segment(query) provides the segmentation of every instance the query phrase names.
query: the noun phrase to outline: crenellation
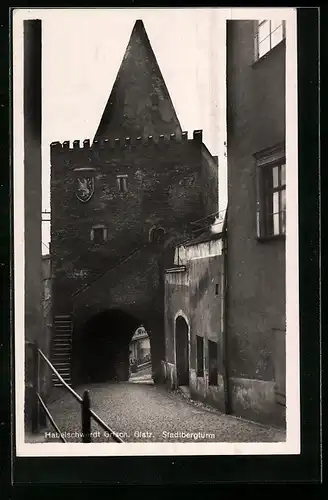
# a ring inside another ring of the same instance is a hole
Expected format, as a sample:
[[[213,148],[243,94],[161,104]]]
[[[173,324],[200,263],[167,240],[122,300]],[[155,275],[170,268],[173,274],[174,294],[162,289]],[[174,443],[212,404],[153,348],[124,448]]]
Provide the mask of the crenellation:
[[[194,130],[193,133],[192,139],[188,139],[188,132],[184,131],[180,134],[172,133],[168,136],[161,134],[158,136],[149,135],[145,137],[140,136],[134,137],[119,137],[113,138],[95,139],[91,145],[90,139],[84,139],[81,144],[81,140],[74,140],[72,144],[68,141],[61,142],[57,141],[51,143],[50,146],[51,150],[55,149],[71,149],[75,150],[80,149],[107,149],[131,146],[135,147],[139,145],[147,146],[152,145],[168,145],[174,142],[181,142],[194,141],[198,143],[202,142],[202,130]]]
[[[195,141],[202,142],[202,135],[203,131],[201,130],[194,130],[193,133],[193,138]]]

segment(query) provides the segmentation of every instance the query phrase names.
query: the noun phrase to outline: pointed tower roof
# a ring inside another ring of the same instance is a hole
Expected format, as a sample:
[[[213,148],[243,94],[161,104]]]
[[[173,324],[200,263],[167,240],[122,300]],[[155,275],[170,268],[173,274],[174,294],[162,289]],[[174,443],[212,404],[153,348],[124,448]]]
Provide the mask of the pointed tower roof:
[[[143,136],[164,134],[181,133],[181,127],[173,106],[171,99],[142,21],[138,19],[135,24],[111,93],[102,116],[95,138],[96,139],[115,137]]]

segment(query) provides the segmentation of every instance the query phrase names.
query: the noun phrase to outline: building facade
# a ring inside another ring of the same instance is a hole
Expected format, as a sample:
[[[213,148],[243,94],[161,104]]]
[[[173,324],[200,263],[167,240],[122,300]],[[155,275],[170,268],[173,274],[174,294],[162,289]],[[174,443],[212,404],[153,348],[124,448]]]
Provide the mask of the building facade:
[[[166,378],[171,387],[188,385],[194,399],[201,399],[227,412],[266,423],[285,425],[285,317],[285,217],[286,211],[285,194],[286,190],[285,173],[285,27],[283,21],[227,21],[227,101],[228,204],[225,218],[224,231],[210,243],[191,241],[188,248],[179,247],[184,259],[182,265],[167,270],[165,277],[166,311]]]
[[[59,363],[64,364],[71,359],[72,380],[74,384],[89,380],[129,379],[129,344],[134,330],[143,323],[149,334],[152,354],[153,375],[158,381],[161,377],[161,363],[165,356],[164,323],[164,271],[173,261],[174,245],[192,235],[192,221],[214,212],[217,202],[217,159],[210,154],[203,143],[201,130],[194,131],[191,138],[182,130],[142,22],[138,20],[135,25],[114,85],[93,141],[55,143],[51,144],[51,248],[54,280],[53,288],[55,340],[61,331],[72,332],[71,349],[68,345]]]
[[[137,368],[138,366],[143,365],[150,362],[151,358],[150,341],[147,332],[143,326],[142,326],[137,329],[132,338],[130,344],[130,366],[134,366]]]
[[[284,22],[233,21],[228,23],[227,31],[228,159],[228,218],[227,222],[228,254],[227,276],[228,290],[228,317],[227,332],[229,371],[231,382],[231,405],[234,412],[247,416],[251,415],[264,421],[284,422],[285,404],[285,309],[286,305],[285,286],[285,195],[286,191],[285,170],[285,102],[286,94],[285,85],[286,71]]]
[[[165,368],[167,382],[171,388],[188,388],[191,397],[208,402],[222,411],[226,411],[226,398],[227,384],[225,367],[224,346],[225,282],[225,241],[223,233],[203,235],[176,248],[175,266],[165,271],[165,299],[166,357]]]

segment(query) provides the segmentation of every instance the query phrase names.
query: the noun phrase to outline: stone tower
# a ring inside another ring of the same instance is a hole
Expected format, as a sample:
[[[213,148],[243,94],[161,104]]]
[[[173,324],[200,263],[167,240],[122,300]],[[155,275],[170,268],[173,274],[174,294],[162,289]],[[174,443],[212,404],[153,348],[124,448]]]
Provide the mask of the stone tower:
[[[172,263],[174,244],[190,237],[196,227],[191,223],[217,210],[217,163],[203,144],[201,130],[194,131],[191,138],[181,128],[142,22],[138,20],[135,25],[112,91],[93,141],[55,143],[51,144],[51,196],[52,226],[51,243],[54,281],[53,286],[54,308],[55,315],[70,317],[72,322],[72,338],[71,367],[74,383],[94,379],[101,380],[127,376],[128,346],[134,329],[142,323],[150,334],[151,350],[154,377],[158,380],[160,376],[161,362],[164,358],[164,304],[163,269]]]
[[[98,140],[106,137],[157,136],[161,134],[181,134],[181,128],[172,103],[171,99],[143,24],[142,20],[137,20],[135,24],[112,90],[95,136]]]

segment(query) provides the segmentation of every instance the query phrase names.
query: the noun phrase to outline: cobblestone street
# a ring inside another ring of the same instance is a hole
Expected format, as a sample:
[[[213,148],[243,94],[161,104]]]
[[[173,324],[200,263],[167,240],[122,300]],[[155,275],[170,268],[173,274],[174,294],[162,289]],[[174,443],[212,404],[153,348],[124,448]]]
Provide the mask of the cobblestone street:
[[[135,378],[135,383],[95,384],[78,388],[77,392],[81,395],[85,389],[89,390],[92,409],[126,442],[277,442],[285,440],[285,433],[281,430],[264,426],[234,417],[225,415],[213,409],[209,409],[200,403],[195,403],[190,401],[177,392],[169,392],[163,387],[150,384],[144,374]],[[80,406],[71,395],[66,391],[58,394],[59,398],[49,404],[49,408],[61,432],[66,433],[65,437],[68,442],[81,442],[81,415]],[[92,442],[111,442],[111,438],[94,422],[92,422]],[[52,433],[53,429],[49,427],[46,441],[58,441]]]

